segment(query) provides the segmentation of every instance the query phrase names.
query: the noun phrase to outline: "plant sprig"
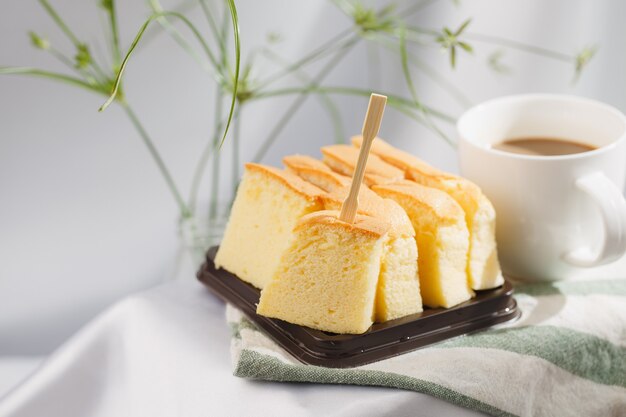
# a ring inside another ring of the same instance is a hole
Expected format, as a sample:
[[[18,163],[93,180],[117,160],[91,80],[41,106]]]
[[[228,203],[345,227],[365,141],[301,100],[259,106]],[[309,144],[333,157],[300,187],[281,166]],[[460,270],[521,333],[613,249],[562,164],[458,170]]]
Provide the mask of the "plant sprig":
[[[471,19],[467,19],[462,23],[458,29],[454,32],[448,28],[444,27],[441,34],[434,39],[439,43],[444,51],[448,51],[450,58],[450,64],[452,68],[456,67],[457,48],[460,48],[468,53],[472,53],[474,48],[466,42],[459,39],[471,22]]]
[[[407,24],[407,18],[433,4],[437,0],[393,1],[376,8],[364,5],[360,0],[332,0],[351,20],[351,26],[331,36],[318,47],[289,63],[268,48],[261,49],[262,54],[280,65],[275,72],[263,76],[253,75],[255,52],[250,55],[245,66],[241,66],[241,51],[238,14],[234,0],[224,0],[223,16],[220,22],[216,18],[215,5],[207,0],[184,0],[172,10],[164,10],[158,0],[148,0],[153,13],[141,24],[125,55],[122,51],[115,0],[97,0],[107,17],[107,36],[111,51],[110,65],[101,65],[92,53],[92,45],[82,41],[47,0],[38,1],[72,45],[73,51],[66,54],[56,49],[47,38],[34,32],[29,33],[31,43],[35,48],[48,53],[67,67],[71,75],[27,67],[0,67],[0,74],[28,75],[65,83],[107,97],[100,111],[117,102],[122,107],[146,146],[179,206],[182,218],[192,216],[195,211],[201,182],[208,164],[212,163],[210,218],[216,219],[219,190],[220,161],[219,154],[233,124],[233,165],[239,165],[240,130],[242,109],[248,103],[280,96],[294,96],[294,100],[272,126],[254,154],[254,161],[261,161],[310,94],[318,96],[331,117],[337,141],[344,135],[338,109],[331,97],[341,95],[368,98],[371,91],[367,88],[324,85],[324,80],[355,46],[364,42],[372,48],[382,46],[395,54],[409,93],[409,98],[387,93],[388,104],[402,114],[422,124],[452,145],[452,141],[444,134],[439,125],[455,123],[454,116],[426,104],[415,83],[415,71],[424,74],[465,107],[469,101],[462,92],[442,74],[421,60],[417,52],[423,47],[439,47],[447,53],[450,67],[456,68],[460,50],[472,54],[476,42],[530,53],[574,65],[574,80],[578,79],[597,51],[597,47],[586,47],[575,56],[495,36],[467,31],[472,19],[466,19],[455,31],[445,26],[441,30]],[[217,85],[214,124],[194,172],[188,202],[183,201],[179,189],[147,131],[127,101],[122,82],[127,67],[135,51],[150,38],[148,29],[155,20],[201,67]],[[208,26],[208,36],[186,16],[192,4],[201,9]],[[499,52],[489,57],[489,65],[495,70],[505,71]],[[288,80],[298,82],[296,86],[271,86]],[[233,186],[239,174],[238,166],[233,166],[232,173]],[[230,103],[228,114],[223,114],[224,102]],[[228,28],[232,29],[232,50],[230,44]],[[320,65],[321,70],[312,72],[313,65]],[[182,24],[184,30],[180,31],[174,23]]]

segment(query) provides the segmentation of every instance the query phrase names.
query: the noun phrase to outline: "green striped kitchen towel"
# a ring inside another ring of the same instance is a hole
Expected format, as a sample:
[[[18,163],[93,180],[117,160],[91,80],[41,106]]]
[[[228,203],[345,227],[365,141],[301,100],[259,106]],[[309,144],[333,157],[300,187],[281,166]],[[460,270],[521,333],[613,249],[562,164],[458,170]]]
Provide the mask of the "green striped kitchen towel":
[[[626,416],[626,280],[575,281],[517,286],[515,296],[522,311],[521,319],[509,325],[466,336],[462,336],[406,354],[356,368],[336,369],[305,365],[296,360],[261,332],[237,310],[229,306],[226,316],[233,329],[232,354],[235,376],[265,380],[384,386],[422,392],[461,406],[499,416]]]

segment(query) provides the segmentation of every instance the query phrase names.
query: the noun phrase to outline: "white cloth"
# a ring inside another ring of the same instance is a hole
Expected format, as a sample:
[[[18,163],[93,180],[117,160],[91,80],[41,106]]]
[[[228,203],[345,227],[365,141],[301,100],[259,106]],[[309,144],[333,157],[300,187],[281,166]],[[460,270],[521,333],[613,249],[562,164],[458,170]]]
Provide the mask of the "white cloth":
[[[136,417],[287,416],[292,417],[313,415],[326,416],[475,416],[483,414],[464,409],[420,393],[387,388],[252,381],[233,376],[230,359],[231,331],[224,318],[224,304],[197,282],[174,282],[129,298],[113,306],[85,327],[48,358],[30,378],[0,400],[0,417]]]

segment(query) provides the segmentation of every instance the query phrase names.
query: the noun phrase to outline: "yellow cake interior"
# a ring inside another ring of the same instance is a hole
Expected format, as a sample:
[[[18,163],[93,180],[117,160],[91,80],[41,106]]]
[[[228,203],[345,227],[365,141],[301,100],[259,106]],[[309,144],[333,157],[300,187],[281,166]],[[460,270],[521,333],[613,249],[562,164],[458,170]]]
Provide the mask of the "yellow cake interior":
[[[410,220],[404,210],[395,201],[388,199],[384,199],[365,186],[362,186],[359,193],[359,205],[358,212],[384,221],[390,224],[389,243],[385,247],[385,254],[382,262],[376,299],[375,322],[383,322],[423,311],[420,292],[418,274],[418,253],[414,230]],[[349,185],[340,186],[336,183],[330,192],[321,196],[325,210],[341,210],[341,207],[349,192]],[[329,168],[313,168],[309,166],[305,168],[301,167],[296,171],[303,178],[319,186],[323,187]]]
[[[339,211],[323,211],[310,214],[302,218],[295,230],[295,237],[284,253],[273,278],[262,291],[257,310],[259,314],[329,332],[357,334],[365,332],[372,325],[375,315],[375,300],[382,259],[388,237],[388,224],[368,216],[357,215],[354,224],[338,221]]]
[[[373,190],[382,196],[396,201],[406,212],[411,220],[415,230],[419,256],[418,263],[421,294],[424,305],[431,307],[452,307],[471,298],[473,294],[469,287],[466,274],[466,268],[469,245],[469,235],[462,209],[452,198],[442,191],[423,186],[407,180],[396,183],[374,186]]]
[[[497,250],[495,238],[495,211],[491,203],[477,185],[466,179],[438,170],[416,157],[392,146],[377,137],[372,144],[371,152],[386,162],[400,169],[404,170],[406,178],[423,185],[441,190],[447,193],[458,202],[465,212],[466,221],[470,235],[470,248],[467,269],[468,279],[472,288],[476,290],[490,289],[502,285],[503,280],[497,256]],[[360,136],[354,136],[351,142],[358,148],[363,140]]]
[[[272,167],[255,164],[246,164],[245,171],[235,199],[224,235],[215,259],[215,265],[225,269],[258,288],[263,288],[273,275],[278,265],[281,256],[291,242],[293,235],[293,229],[302,216],[323,209],[319,196],[325,192],[292,174]]]

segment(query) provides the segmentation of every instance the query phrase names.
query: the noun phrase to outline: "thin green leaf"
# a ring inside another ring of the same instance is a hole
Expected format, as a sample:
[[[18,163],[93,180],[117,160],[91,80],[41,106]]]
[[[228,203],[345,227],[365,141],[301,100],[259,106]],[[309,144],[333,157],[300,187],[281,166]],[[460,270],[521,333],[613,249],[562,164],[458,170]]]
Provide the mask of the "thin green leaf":
[[[139,119],[132,109],[125,103],[122,106],[124,110],[136,129],[156,164],[168,187],[179,207],[182,217],[189,217],[191,214],[191,210],[187,207],[175,182],[164,161],[146,130],[141,123]]]
[[[171,16],[180,20],[188,27],[195,37],[200,43],[207,54],[211,54],[210,49],[197,28],[182,14],[175,12],[160,12],[154,14],[148,18],[140,28],[129,48],[129,49],[121,63],[120,68],[116,76],[110,96],[100,108],[99,111],[103,111],[114,101],[117,96],[123,75],[129,60],[149,25],[154,21],[164,16]]]
[[[575,74],[572,83],[576,83],[580,77],[583,70],[588,64],[595,55],[598,49],[597,45],[590,47],[586,47],[580,52],[576,55],[575,60]]]
[[[88,47],[86,44],[80,44],[77,48],[77,52],[74,58],[76,68],[80,69],[84,69],[88,67],[93,61]]]
[[[44,50],[48,50],[50,47],[50,42],[44,37],[40,36],[34,32],[30,30],[29,35],[30,39],[33,46],[38,49]]]
[[[462,23],[462,24],[457,30],[454,34],[454,36],[458,36],[457,37],[463,33],[463,32],[468,26],[471,22],[471,20],[473,19],[469,18],[467,20]]]
[[[504,50],[500,49],[490,54],[487,60],[488,66],[494,71],[501,74],[508,74],[512,72],[511,68],[507,65],[503,64],[502,59],[504,55]]]
[[[456,49],[453,45],[450,49],[450,63],[452,68],[454,69],[456,64]]]
[[[458,45],[467,52],[469,53],[473,53],[473,47],[465,42],[458,42]]]
[[[100,86],[90,84],[80,79],[63,74],[51,72],[34,68],[24,67],[0,67],[0,75],[26,75],[50,79],[67,83],[68,84],[76,86],[95,92],[102,94],[108,94]]]
[[[239,84],[240,67],[241,49],[240,44],[239,25],[237,11],[234,0],[227,0],[231,16],[235,50],[235,72],[233,86],[232,96],[229,114],[222,139],[219,148],[221,148],[226,138],[232,120],[237,98],[237,92]]]

